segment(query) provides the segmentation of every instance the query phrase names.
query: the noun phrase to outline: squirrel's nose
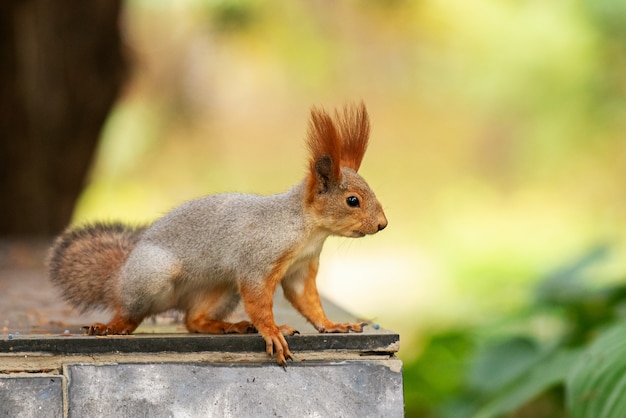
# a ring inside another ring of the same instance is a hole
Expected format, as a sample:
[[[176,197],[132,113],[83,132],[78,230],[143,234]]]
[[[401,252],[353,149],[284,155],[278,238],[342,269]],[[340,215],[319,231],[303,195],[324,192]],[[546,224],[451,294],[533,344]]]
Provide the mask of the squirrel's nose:
[[[388,223],[387,219],[383,216],[381,220],[379,220],[378,229],[378,231],[385,229],[388,224]]]

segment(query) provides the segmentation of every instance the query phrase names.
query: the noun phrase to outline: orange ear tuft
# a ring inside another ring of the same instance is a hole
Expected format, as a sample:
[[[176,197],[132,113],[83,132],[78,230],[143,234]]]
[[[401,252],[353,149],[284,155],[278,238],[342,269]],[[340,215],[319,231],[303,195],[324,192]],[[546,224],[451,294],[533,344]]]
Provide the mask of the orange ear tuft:
[[[367,148],[370,130],[369,117],[364,103],[362,101],[359,105],[350,107],[344,107],[342,114],[336,111],[335,118],[340,131],[342,145],[341,152],[341,165],[352,169],[358,171]]]
[[[339,180],[341,177],[340,164],[342,151],[340,138],[336,128],[330,116],[324,110],[313,108],[311,111],[311,116],[308,133],[308,145],[310,152],[310,169],[312,174],[315,174],[315,165],[321,157],[328,157],[331,161],[330,174],[334,180]]]

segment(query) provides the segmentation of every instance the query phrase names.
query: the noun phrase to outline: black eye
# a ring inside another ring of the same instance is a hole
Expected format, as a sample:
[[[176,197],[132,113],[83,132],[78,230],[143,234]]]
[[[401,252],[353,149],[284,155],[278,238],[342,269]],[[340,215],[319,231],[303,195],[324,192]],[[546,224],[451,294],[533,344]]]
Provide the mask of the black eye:
[[[355,196],[349,196],[348,198],[347,196],[346,202],[348,206],[355,208],[360,206],[360,202],[358,198]]]

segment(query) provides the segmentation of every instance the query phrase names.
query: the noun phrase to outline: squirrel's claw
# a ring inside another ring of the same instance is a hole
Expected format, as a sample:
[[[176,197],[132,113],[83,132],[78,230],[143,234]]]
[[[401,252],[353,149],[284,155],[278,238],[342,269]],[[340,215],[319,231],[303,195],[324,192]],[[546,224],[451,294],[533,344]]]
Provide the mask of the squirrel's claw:
[[[292,354],[289,349],[286,340],[281,332],[277,332],[270,335],[263,335],[266,343],[266,353],[271,357],[276,356],[277,364],[284,368],[286,367],[287,359],[293,360]]]
[[[288,325],[281,325],[280,327],[279,325],[279,330],[283,336],[291,336],[296,334],[300,334],[300,332],[292,327]]]

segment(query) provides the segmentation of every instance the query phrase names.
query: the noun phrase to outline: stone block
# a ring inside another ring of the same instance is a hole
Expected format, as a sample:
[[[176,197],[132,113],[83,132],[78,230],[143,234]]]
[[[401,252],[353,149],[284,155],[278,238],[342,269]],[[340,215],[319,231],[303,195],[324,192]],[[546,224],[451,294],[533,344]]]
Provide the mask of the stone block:
[[[0,377],[0,416],[5,417],[63,417],[63,377],[56,375],[50,375],[40,376],[12,376]]]
[[[216,416],[225,417],[293,416],[342,417],[403,417],[403,401],[401,363],[398,359],[364,361],[318,361],[289,363],[285,371],[274,364],[260,363],[240,364],[197,364],[167,363],[159,364],[67,365],[69,417],[97,416],[102,417],[137,416],[166,417]]]

